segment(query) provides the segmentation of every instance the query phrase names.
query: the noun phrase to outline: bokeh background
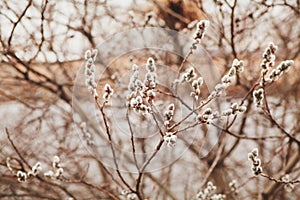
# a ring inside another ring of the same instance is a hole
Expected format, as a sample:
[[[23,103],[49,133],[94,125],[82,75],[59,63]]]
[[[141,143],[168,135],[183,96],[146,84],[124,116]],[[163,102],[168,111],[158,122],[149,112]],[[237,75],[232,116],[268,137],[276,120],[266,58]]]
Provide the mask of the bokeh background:
[[[194,199],[199,191],[203,189],[207,181],[212,181],[217,188],[217,193],[226,194],[227,199],[298,199],[300,195],[300,184],[294,184],[295,188],[290,192],[284,188],[284,184],[275,182],[288,173],[292,180],[299,180],[300,172],[300,144],[290,139],[282,132],[286,131],[300,141],[299,131],[300,107],[299,99],[300,75],[299,61],[300,55],[300,0],[247,0],[243,1],[231,0],[123,0],[90,0],[1,0],[0,5],[0,189],[0,199],[124,199],[128,197],[121,192],[127,187],[120,181],[115,168],[104,166],[100,156],[98,158],[81,135],[80,128],[80,120],[74,116],[74,86],[84,66],[84,52],[88,49],[99,47],[115,35],[135,28],[156,27],[174,30],[186,37],[192,39],[196,23],[200,20],[205,19],[211,22],[201,46],[207,53],[194,62],[203,64],[195,67],[200,69],[211,67],[221,76],[228,71],[234,58],[244,60],[245,72],[239,76],[235,84],[228,89],[226,98],[222,101],[224,105],[241,101],[260,77],[260,64],[263,52],[271,41],[278,46],[276,65],[287,59],[295,60],[294,66],[275,83],[267,87],[266,92],[272,116],[280,126],[280,128],[261,110],[255,108],[251,94],[245,98],[246,112],[233,120],[233,125],[221,131],[216,145],[209,149],[209,153],[204,156],[199,153],[203,140],[210,140],[206,125],[197,130],[199,134],[191,144],[187,145],[185,154],[164,168],[151,170],[144,174],[141,189],[145,199]],[[176,71],[184,57],[169,53],[146,49],[139,52],[133,52],[114,58],[113,52],[124,46],[128,47],[135,42],[135,38],[127,38],[109,49],[100,49],[100,52],[106,52],[105,59],[115,59],[109,68],[101,59],[97,61],[97,68],[103,72],[98,83],[101,95],[103,83],[110,83],[120,94],[125,90],[120,83],[129,76],[132,64],[144,65],[151,55],[157,62]],[[7,168],[7,157],[11,158],[14,170],[27,169],[38,161],[42,163],[43,172],[50,168],[54,155],[59,155],[64,169],[63,178],[59,180],[47,179],[41,175],[31,178],[25,183],[19,183],[16,176]],[[247,155],[254,147],[258,148],[264,172],[277,180],[254,176]],[[181,43],[175,35],[166,35],[157,42],[163,46],[171,45],[184,55],[190,43]],[[153,129],[141,116],[136,124],[139,130],[149,131]],[[136,174],[126,171],[122,174],[133,188],[136,183]],[[115,113],[124,106],[117,96],[111,108]],[[140,150],[151,151],[142,139],[136,141]],[[110,120],[114,131],[114,123],[126,123],[126,116]],[[163,108],[172,98],[161,96],[160,104]],[[232,191],[228,184],[234,180],[237,180],[237,191]],[[215,64],[205,67],[202,61],[208,57]],[[167,73],[162,73],[161,79],[169,78]],[[129,160],[123,160],[124,169]],[[118,145],[122,146],[122,141],[118,141]],[[187,94],[184,98],[190,98]]]

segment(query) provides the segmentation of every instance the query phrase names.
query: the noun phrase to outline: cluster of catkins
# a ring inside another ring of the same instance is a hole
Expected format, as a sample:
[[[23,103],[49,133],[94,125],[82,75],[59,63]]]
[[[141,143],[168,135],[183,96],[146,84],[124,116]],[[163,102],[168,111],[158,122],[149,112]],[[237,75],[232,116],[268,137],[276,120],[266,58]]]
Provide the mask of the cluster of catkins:
[[[86,81],[85,83],[89,92],[95,97],[93,98],[98,98],[98,94],[96,90],[97,86],[97,84],[95,80],[95,70],[96,68],[94,62],[95,62],[98,51],[97,49],[93,49],[91,52],[91,50],[87,50],[85,54],[85,59],[86,63],[85,64],[85,69]]]
[[[253,91],[253,96],[255,105],[258,107],[262,106],[264,97],[264,90],[263,88],[259,88],[259,89]]]
[[[258,156],[258,150],[259,149],[255,148],[248,154],[248,160],[251,162],[252,166],[251,168],[253,173],[256,175],[260,175],[258,174],[262,173],[261,161],[259,157]]]
[[[26,182],[29,177],[37,176],[42,170],[41,164],[42,163],[38,162],[31,168],[31,170],[27,172],[20,170],[18,170],[16,174],[18,182]],[[59,178],[62,174],[64,170],[63,169],[60,163],[60,159],[58,156],[54,156],[52,164],[53,169],[55,169],[55,172],[51,171],[53,170],[49,170],[49,171],[44,173],[45,178],[46,177],[53,178]],[[13,172],[13,170],[10,165],[10,158],[7,158],[7,166],[9,170]]]
[[[146,68],[147,71],[145,75],[144,81],[139,80],[139,68],[135,63],[132,68],[133,73],[130,79],[130,81],[128,85],[129,95],[127,96],[127,100],[128,100],[127,104],[129,108],[133,108],[135,111],[145,113],[149,113],[151,110],[151,105],[152,105],[156,95],[154,91],[154,90],[156,86],[156,78],[157,76],[156,71],[156,67],[154,59],[150,57],[147,61]]]
[[[170,132],[166,132],[163,139],[164,139],[164,141],[167,145],[169,147],[174,147],[176,145],[177,137],[174,133]]]
[[[243,105],[239,105],[238,103],[232,103],[229,109],[223,111],[222,114],[223,116],[236,115],[236,114],[245,112],[247,109],[247,107]]]
[[[172,103],[168,105],[167,109],[164,113],[164,125],[167,126],[171,123],[170,122],[173,118],[175,109],[175,105]]]
[[[262,69],[261,73],[264,74],[266,74],[269,70],[270,68],[274,67],[275,63],[276,55],[275,57],[276,50],[277,52],[278,47],[272,43],[271,42],[265,50],[263,54],[263,59],[260,65],[260,66]]]
[[[16,175],[17,177],[18,182],[26,182],[28,177],[35,176],[37,176],[40,171],[42,170],[40,162],[37,162],[32,168],[29,172],[26,173],[26,172],[19,170],[18,170]]]
[[[109,84],[105,84],[104,88],[103,89],[103,99],[106,101],[104,102],[108,102],[112,95],[113,95],[114,91]]]
[[[95,63],[94,63],[96,59],[98,51],[97,49],[92,49],[94,50],[87,50],[85,54],[85,61],[86,61],[85,65],[85,69],[86,81],[85,83],[89,92],[93,95],[93,97],[97,99],[98,97],[97,88],[97,84],[95,80],[95,68],[96,70]],[[105,84],[104,88],[103,89],[103,98],[106,104],[113,94],[114,91],[109,84]]]
[[[197,23],[196,27],[196,31],[194,35],[194,40],[198,43],[200,43],[201,40],[204,36],[206,31],[209,26],[209,21],[207,20],[201,20],[201,21]]]
[[[263,76],[260,83],[260,88],[257,89],[253,91],[253,96],[255,105],[258,107],[262,106],[263,101],[264,97],[264,85],[269,84],[273,82],[278,80],[279,77],[289,70],[292,65],[294,64],[294,60],[287,60],[280,63],[276,68],[272,69],[275,66],[275,61],[276,57],[275,54],[278,48],[277,46],[272,43],[270,43],[263,53],[263,59],[260,65],[262,69],[261,68],[261,73]],[[270,71],[271,68],[272,70]]]
[[[126,190],[122,190],[121,193],[121,200],[136,200],[137,199],[137,195],[133,193]]]
[[[175,84],[180,83],[185,83],[183,82],[191,83],[192,88],[193,90],[190,95],[191,96],[195,98],[197,100],[199,99],[200,93],[201,92],[200,89],[203,84],[203,78],[201,77],[200,76],[197,80],[197,74],[195,73],[195,69],[192,67],[190,67],[182,74],[180,80],[175,80]]]
[[[294,61],[292,60],[288,60],[281,62],[276,68],[272,70],[266,79],[266,82],[270,83],[275,81],[278,80],[278,79],[282,74],[287,72],[289,69],[294,63]]]
[[[231,104],[230,108],[225,110],[221,112],[221,114],[220,115],[218,111],[214,111],[214,113],[211,108],[206,108],[202,113],[197,115],[196,118],[196,122],[209,124],[215,119],[226,116],[235,115],[239,113],[242,113],[246,111],[247,109],[247,107],[243,105],[239,105],[238,103],[234,103],[232,104]]]
[[[38,174],[42,169],[40,162],[38,162],[27,172],[24,170],[18,170],[16,173],[13,168],[12,168],[10,163],[11,159],[9,156],[6,160],[6,164],[8,169],[16,176],[17,176],[18,183],[19,182],[26,182],[28,178],[28,177],[37,176]]]
[[[173,118],[175,109],[175,105],[172,103],[168,105],[167,109],[164,113],[164,124],[167,128],[169,126],[171,121]],[[172,147],[176,145],[177,137],[174,133],[170,132],[167,131],[164,136],[164,141],[167,145],[168,147]]]
[[[217,118],[219,115],[219,114],[216,110],[213,114],[213,112],[211,108],[206,108],[202,113],[197,115],[196,118],[196,122],[209,124],[211,123],[213,119]]]
[[[230,69],[227,74],[224,75],[221,79],[221,83],[218,83],[215,87],[214,91],[212,91],[209,97],[210,98],[216,97],[215,96],[220,94],[233,83],[238,73],[242,73],[244,70],[244,65],[243,61],[236,59],[235,58]]]
[[[54,172],[53,170],[49,170],[49,171],[44,173],[44,176],[49,178],[53,178],[56,179],[60,177],[64,171],[62,166],[61,165],[60,158],[58,156],[54,156],[52,163],[52,168],[53,166]]]
[[[206,188],[202,191],[200,191],[197,195],[197,199],[200,200],[224,200],[226,196],[223,194],[214,194],[215,190],[217,189],[216,186],[214,186],[212,182],[208,182]]]

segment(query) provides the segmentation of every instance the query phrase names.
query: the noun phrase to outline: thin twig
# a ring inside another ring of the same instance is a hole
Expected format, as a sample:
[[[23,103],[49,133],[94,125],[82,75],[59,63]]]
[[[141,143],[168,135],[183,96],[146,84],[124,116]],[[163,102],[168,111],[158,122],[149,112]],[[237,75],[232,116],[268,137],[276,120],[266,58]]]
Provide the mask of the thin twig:
[[[113,156],[113,158],[117,173],[122,182],[123,182],[130,191],[135,193],[134,189],[131,188],[131,187],[124,178],[121,173],[119,169],[118,162],[117,162],[115,150],[113,145],[111,135],[110,130],[106,116],[105,112],[104,111],[104,105],[106,104],[100,105],[100,104],[97,99],[99,98],[95,97],[95,101],[98,108],[102,115],[106,132],[111,149]]]
[[[126,114],[126,118],[130,131],[131,135],[131,139],[132,151],[133,156],[136,168],[137,168],[138,172],[140,172],[140,171],[137,160],[136,155],[135,145],[134,138],[134,134],[131,123],[129,117],[129,110],[127,110]]]

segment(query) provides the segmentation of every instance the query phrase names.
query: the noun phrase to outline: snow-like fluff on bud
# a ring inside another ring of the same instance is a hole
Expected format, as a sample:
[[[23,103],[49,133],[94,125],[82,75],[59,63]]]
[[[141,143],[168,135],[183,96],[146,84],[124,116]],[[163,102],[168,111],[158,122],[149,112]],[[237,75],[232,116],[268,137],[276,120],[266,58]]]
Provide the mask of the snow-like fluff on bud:
[[[233,114],[232,111],[232,109],[228,109],[221,112],[223,113],[220,113],[224,116],[229,116]]]
[[[261,161],[258,157],[258,150],[259,149],[255,148],[248,154],[248,159],[251,163],[252,165],[251,169],[254,174],[257,175],[261,173],[262,173]]]
[[[39,163],[38,161],[32,168],[30,172],[28,172],[28,176],[37,176],[40,171],[42,170],[41,165],[40,161]]]
[[[221,79],[221,83],[218,83],[215,87],[215,88],[213,92],[215,93],[213,96],[212,92],[209,97],[212,98],[213,98],[217,95],[222,93],[222,91],[229,87],[235,80],[237,72],[238,73],[240,73],[244,71],[244,65],[243,61],[236,59],[234,59],[234,60],[231,67],[227,73]]]
[[[96,49],[92,49],[94,50],[87,50],[85,54],[85,61],[86,61],[85,65],[85,69],[86,81],[85,81],[88,91],[92,94],[94,98],[98,98],[98,94],[96,90],[97,84],[95,80],[94,74],[95,70],[95,66],[94,62],[96,59],[97,53],[98,55],[98,50]]]
[[[225,84],[226,88],[232,83],[233,83],[234,79],[235,80],[234,76],[224,75],[226,76],[223,76],[221,80],[222,82],[222,83],[227,84],[226,86]]]
[[[212,120],[218,117],[218,112],[213,113],[212,109],[210,108],[206,108],[202,113],[202,114],[197,115],[195,121],[196,119],[196,122],[200,123],[204,123],[209,124],[213,121]]]
[[[56,154],[53,158],[52,164],[53,168],[58,168],[59,167],[60,159]]]
[[[203,83],[203,79],[204,78],[200,77],[199,78],[193,81],[192,84],[193,91],[191,92],[190,96],[194,97],[197,101],[199,97],[201,92],[200,87],[201,87]]]
[[[262,69],[261,73],[264,74],[266,74],[268,72],[269,68],[273,67],[275,63],[275,54],[278,48],[277,46],[272,43],[271,42],[265,50],[263,54],[263,59],[260,65]]]
[[[259,88],[259,89],[253,91],[253,96],[255,105],[258,107],[262,105],[264,97],[264,90],[263,88]]]
[[[85,53],[85,60],[89,60],[87,59],[91,58],[91,50],[87,50]]]
[[[272,70],[268,76],[268,77],[267,81],[269,82],[273,82],[277,80],[278,80],[279,77],[284,73],[288,72],[288,71],[290,68],[294,63],[294,61],[292,60],[287,60],[282,62],[281,62],[276,68]]]
[[[151,57],[149,58],[148,58],[146,66],[147,71],[151,72],[155,72],[156,70],[155,62],[153,58]]]
[[[236,114],[237,110],[238,112],[239,105],[237,103],[233,103],[233,105],[232,103],[230,108],[232,109],[232,114]]]
[[[171,132],[166,132],[165,137],[164,135],[164,140],[166,143],[168,147],[174,147],[176,145],[177,137],[176,135]]]
[[[231,67],[227,74],[227,76],[231,77],[236,75],[237,71],[235,67]]]
[[[113,95],[114,91],[109,84],[105,84],[103,91],[104,91],[103,96],[103,100],[104,98],[105,102],[109,102],[108,101],[111,97]]]
[[[244,70],[244,65],[243,61],[237,60],[239,59],[234,59],[232,66],[232,68],[236,69],[236,72],[239,73],[243,72]]]
[[[138,80],[135,81],[135,83],[136,89],[140,91],[143,90],[144,86],[143,82],[142,81],[138,79]]]
[[[51,170],[50,170],[44,173],[44,175],[45,177],[50,178],[54,175],[54,172]]]
[[[153,105],[156,95],[155,91],[154,90],[156,86],[156,68],[154,59],[150,57],[147,61],[146,65],[146,69],[147,71],[144,77],[143,81],[139,79],[139,69],[137,65],[135,63],[132,67],[133,74],[131,75],[130,80],[128,85],[128,89],[130,93],[127,96],[127,100],[126,104],[129,108],[133,108],[135,111],[140,112],[143,114],[146,114],[151,112],[151,105]]]
[[[214,90],[213,90],[208,97],[208,99],[212,99],[216,97],[218,94],[218,92]]]
[[[196,77],[195,69],[192,67],[188,68],[185,72],[185,73],[182,74],[181,80],[182,84],[184,82],[189,82],[194,78]]]
[[[194,80],[192,83],[192,87],[195,88],[197,88],[198,82],[197,84],[197,80]]]
[[[164,113],[164,119],[165,117],[164,125],[166,126],[170,124],[170,122],[173,118],[175,109],[175,105],[172,103],[168,105],[167,109]]]
[[[225,89],[226,88],[226,84],[222,83],[221,85],[220,83],[215,86],[215,91],[218,92],[219,92]]]
[[[234,195],[237,195],[238,194],[237,189],[237,181],[236,180],[232,180],[229,184],[229,187],[231,191]]]
[[[63,168],[61,168],[61,167],[57,169],[55,174],[53,175],[57,178],[60,177],[64,171]]]
[[[196,31],[194,35],[194,40],[199,43],[204,36],[206,31],[209,26],[209,24],[210,24],[208,20],[201,20],[201,21],[197,23],[196,27]]]
[[[212,113],[212,109],[210,108],[206,108],[203,112],[202,114],[205,115],[211,115]]]
[[[194,20],[190,22],[187,26],[188,29],[192,29],[197,25],[198,21],[196,20]]]
[[[134,64],[132,66],[132,71],[135,71],[133,72],[138,71],[139,68],[138,65]]]
[[[190,96],[195,98],[195,100],[198,100],[201,92],[201,89],[200,89],[203,84],[204,81],[202,77],[200,77],[197,79],[196,80],[197,75],[194,68],[193,67],[189,67],[183,74],[182,72],[180,79],[176,79],[174,82],[174,84],[182,83],[186,82],[188,83],[192,82],[191,85],[193,90],[190,94]]]
[[[227,109],[223,111],[222,111],[221,115],[224,116],[236,115],[236,114],[245,112],[247,109],[247,107],[243,105],[239,105],[238,103],[232,103],[229,109]]]
[[[243,113],[244,112],[247,110],[247,107],[243,105],[241,106],[239,106],[238,111],[239,112]]]
[[[200,200],[224,200],[226,196],[223,194],[214,194],[214,193],[216,190],[217,189],[216,186],[214,186],[212,182],[209,181],[207,184],[206,188],[198,193],[197,195],[197,199]]]
[[[48,178],[52,178],[57,179],[61,176],[64,171],[63,168],[60,163],[61,161],[59,157],[57,156],[55,156],[53,157],[52,166],[55,171],[50,170],[44,173],[44,176]]]
[[[197,89],[197,88],[202,86],[203,82],[203,78],[201,77],[197,78],[199,79],[193,81],[192,83],[192,87],[195,89]]]
[[[17,178],[18,182],[26,182],[27,180],[27,174],[24,172],[20,170],[18,171],[17,172]]]
[[[128,90],[132,92],[134,92],[136,88],[134,82],[130,82],[128,85]]]
[[[137,195],[134,193],[129,193],[128,195],[127,193],[126,199],[129,200],[137,200]]]

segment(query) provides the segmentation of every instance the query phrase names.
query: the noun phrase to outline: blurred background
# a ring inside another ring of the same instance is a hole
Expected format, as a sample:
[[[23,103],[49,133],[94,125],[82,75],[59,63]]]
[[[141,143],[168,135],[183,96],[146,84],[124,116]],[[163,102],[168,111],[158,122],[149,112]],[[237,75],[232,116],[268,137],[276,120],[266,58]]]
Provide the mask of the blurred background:
[[[190,145],[182,158],[162,169],[144,174],[141,189],[145,199],[194,199],[207,181],[211,180],[217,187],[217,193],[226,194],[227,199],[298,199],[300,195],[299,183],[291,192],[286,191],[283,185],[262,177],[254,177],[251,171],[251,166],[247,159],[247,154],[255,147],[259,148],[262,165],[265,173],[279,180],[288,173],[292,180],[299,180],[300,172],[300,161],[299,133],[300,105],[299,99],[300,75],[299,61],[300,55],[300,0],[294,0],[164,0],[98,0],[1,0],[0,5],[0,174],[0,199],[127,199],[121,192],[126,188],[113,168],[106,168],[99,158],[87,151],[86,144],[80,140],[79,122],[73,119],[73,105],[72,98],[77,75],[84,66],[84,53],[87,49],[96,48],[115,35],[135,28],[156,27],[174,30],[188,38],[192,38],[198,21],[205,19],[211,22],[201,46],[213,60],[215,69],[221,76],[230,69],[234,57],[243,60],[245,65],[245,71],[227,91],[228,98],[227,103],[240,101],[244,96],[248,111],[236,119],[232,119],[233,125],[223,130],[218,143],[205,157],[199,157],[198,150],[202,139],[207,137],[204,130],[199,131],[200,138]],[[276,56],[276,67],[281,61],[293,59],[295,63],[290,71],[273,84],[267,87],[266,91],[271,112],[279,127],[261,110],[255,109],[251,95],[246,96],[260,76],[260,65],[263,52],[271,41],[279,47]],[[129,74],[133,63],[145,64],[149,56],[177,71],[183,57],[148,50],[142,53],[134,53],[116,58],[113,63],[113,67],[107,69],[106,63],[99,60],[96,65],[104,72],[99,81],[100,86],[107,82],[116,85],[121,77]],[[7,165],[7,157],[12,159],[12,168],[25,170],[39,161],[43,164],[43,172],[51,168],[52,158],[58,154],[64,167],[64,178],[60,180],[47,179],[42,176],[31,178],[25,183],[20,183]],[[184,53],[189,44],[177,42],[178,38],[169,36],[160,40],[163,47],[171,39],[171,44]],[[133,187],[136,180],[136,175],[124,172],[124,176]],[[236,191],[232,191],[228,184],[234,180],[238,181]],[[285,131],[295,136],[296,142],[285,136]],[[107,50],[106,59],[113,58],[114,54]],[[152,127],[140,126],[141,130],[148,130]],[[144,141],[137,141],[141,149]],[[125,46],[131,46],[129,37]]]

